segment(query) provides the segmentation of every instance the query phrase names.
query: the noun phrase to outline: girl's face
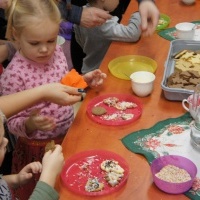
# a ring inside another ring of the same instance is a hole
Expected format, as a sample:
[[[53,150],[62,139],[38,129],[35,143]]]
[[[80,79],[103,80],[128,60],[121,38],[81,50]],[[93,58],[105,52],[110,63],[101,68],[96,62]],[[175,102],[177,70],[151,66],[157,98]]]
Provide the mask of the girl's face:
[[[115,10],[115,9],[118,5],[119,4],[119,0],[105,0],[104,3],[104,7],[103,5],[104,9],[105,10],[111,12]]]
[[[1,166],[4,159],[4,158],[6,151],[6,147],[8,143],[8,141],[4,136],[4,127],[1,119],[0,122],[0,166]]]
[[[57,37],[59,30],[59,24],[55,23],[48,19],[42,19],[42,21],[37,19],[38,18],[30,18],[29,23],[31,25],[27,25],[27,27],[23,28],[21,32],[19,33],[18,34],[15,30],[14,32],[15,38],[18,43],[19,47],[20,54],[24,56],[26,58],[32,61],[42,64],[46,64],[49,60],[54,52],[56,45]]]

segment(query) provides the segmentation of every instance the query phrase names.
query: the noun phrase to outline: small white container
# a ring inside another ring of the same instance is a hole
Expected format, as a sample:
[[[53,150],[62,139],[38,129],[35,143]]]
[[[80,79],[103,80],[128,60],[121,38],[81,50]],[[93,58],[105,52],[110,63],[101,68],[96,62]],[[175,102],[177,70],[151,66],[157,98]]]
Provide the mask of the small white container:
[[[154,84],[155,76],[152,72],[144,71],[137,71],[139,72],[135,72],[130,75],[132,89],[135,94],[140,97],[144,97],[149,95],[152,92]]]
[[[177,35],[178,39],[183,39],[192,40],[194,37],[195,30],[194,27],[195,29],[195,24],[193,23],[187,22],[184,22],[176,24],[175,29],[176,27]]]
[[[196,3],[195,2],[195,0],[181,0],[184,4],[189,5]]]

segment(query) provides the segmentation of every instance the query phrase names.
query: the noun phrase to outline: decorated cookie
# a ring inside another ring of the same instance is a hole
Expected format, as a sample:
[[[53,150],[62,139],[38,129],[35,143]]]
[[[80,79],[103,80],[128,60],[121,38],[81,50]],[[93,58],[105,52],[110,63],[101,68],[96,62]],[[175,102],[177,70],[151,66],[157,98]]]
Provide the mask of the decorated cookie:
[[[102,162],[100,168],[101,166],[101,169],[107,172],[113,172],[117,173],[122,174],[124,173],[124,169],[119,165],[117,161],[113,160],[106,160]]]
[[[85,186],[85,190],[89,192],[95,192],[100,191],[104,188],[104,184],[99,182],[98,178],[94,177],[95,178],[89,178]]]

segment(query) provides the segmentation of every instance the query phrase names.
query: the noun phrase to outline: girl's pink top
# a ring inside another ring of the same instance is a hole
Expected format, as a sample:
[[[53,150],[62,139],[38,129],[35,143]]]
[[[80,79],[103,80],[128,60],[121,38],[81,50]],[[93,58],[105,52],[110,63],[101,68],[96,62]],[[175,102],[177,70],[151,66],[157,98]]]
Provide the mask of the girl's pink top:
[[[56,49],[53,55],[47,64],[39,64],[29,60],[25,58],[17,52],[12,60],[2,74],[0,80],[0,86],[2,94],[3,95],[14,93],[28,89],[32,88],[48,83],[59,82],[64,75],[69,72],[67,62],[64,54],[60,46],[56,46]],[[32,139],[45,139],[54,138],[65,134],[70,126],[74,118],[73,106],[62,106],[49,102],[41,102],[23,111],[8,119],[8,125],[9,131],[17,136],[26,137]],[[27,136],[25,126],[25,120],[29,117],[31,112],[36,109],[40,109],[41,115],[50,116],[54,118],[57,126],[54,130],[45,132],[38,130],[31,134],[31,138]]]

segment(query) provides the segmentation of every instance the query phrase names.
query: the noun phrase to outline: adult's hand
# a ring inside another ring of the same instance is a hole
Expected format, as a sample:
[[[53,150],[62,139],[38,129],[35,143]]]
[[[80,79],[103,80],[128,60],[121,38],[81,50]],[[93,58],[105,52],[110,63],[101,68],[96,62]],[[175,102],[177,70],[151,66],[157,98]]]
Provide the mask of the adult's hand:
[[[106,11],[93,7],[84,7],[82,13],[80,25],[85,27],[87,27],[85,28],[98,26],[106,22],[106,20],[110,19],[112,16]]]
[[[139,4],[139,11],[141,16],[142,24],[142,31],[144,36],[149,36],[153,34],[155,30],[158,23],[159,17],[159,11],[154,2],[153,1],[145,0]]]
[[[10,5],[11,1],[9,0],[0,0],[0,8],[5,9]]]

